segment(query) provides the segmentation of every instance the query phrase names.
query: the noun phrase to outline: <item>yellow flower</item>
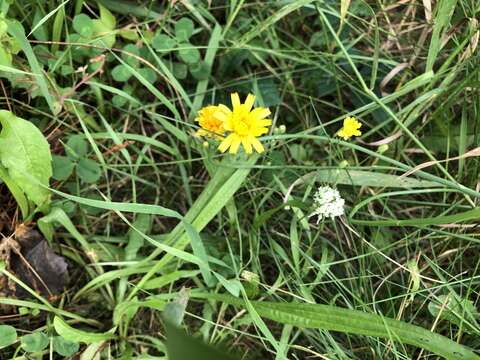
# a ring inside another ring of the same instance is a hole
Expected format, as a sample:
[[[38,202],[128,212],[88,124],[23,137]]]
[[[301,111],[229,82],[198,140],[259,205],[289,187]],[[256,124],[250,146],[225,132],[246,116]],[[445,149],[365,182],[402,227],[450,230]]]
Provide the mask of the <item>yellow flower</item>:
[[[343,126],[337,133],[338,136],[343,137],[344,140],[348,140],[350,137],[355,136],[359,136],[363,133],[359,130],[362,125],[362,124],[353,117],[348,117],[343,121]]]
[[[217,106],[207,106],[198,111],[197,117],[195,119],[199,124],[201,128],[196,133],[197,136],[201,136],[219,138],[223,139],[222,135],[226,132],[225,131],[223,120],[218,118],[217,113],[221,113],[223,111]]]
[[[221,104],[218,106],[221,111],[216,113],[217,117],[223,119],[225,131],[232,132],[223,140],[218,148],[221,152],[225,152],[228,148],[230,153],[235,154],[238,152],[240,146],[242,144],[247,154],[252,153],[252,147],[259,153],[264,152],[264,147],[257,138],[258,137],[268,132],[268,128],[272,122],[270,119],[266,119],[271,113],[268,108],[259,107],[252,109],[256,97],[250,93],[246,98],[245,103],[241,103],[238,93],[234,93],[230,95],[234,110],[230,110],[227,106]]]

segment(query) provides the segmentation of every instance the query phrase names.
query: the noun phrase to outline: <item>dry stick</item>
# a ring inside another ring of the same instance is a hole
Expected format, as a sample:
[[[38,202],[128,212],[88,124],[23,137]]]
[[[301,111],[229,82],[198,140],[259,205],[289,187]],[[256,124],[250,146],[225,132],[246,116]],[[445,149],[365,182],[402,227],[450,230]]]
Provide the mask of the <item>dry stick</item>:
[[[436,164],[437,163],[446,162],[450,161],[464,159],[462,158],[475,157],[480,156],[480,147],[478,147],[474,149],[467,152],[462,155],[441,160],[429,161],[418,165],[401,175],[400,178],[406,177],[412,174],[417,171]]]

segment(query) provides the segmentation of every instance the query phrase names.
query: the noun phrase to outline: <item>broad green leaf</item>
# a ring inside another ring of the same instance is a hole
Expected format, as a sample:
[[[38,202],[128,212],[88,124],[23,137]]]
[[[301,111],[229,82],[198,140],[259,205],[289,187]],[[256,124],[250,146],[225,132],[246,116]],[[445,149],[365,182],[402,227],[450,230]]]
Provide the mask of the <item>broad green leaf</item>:
[[[85,38],[89,39],[92,37],[93,33],[93,22],[91,18],[87,15],[85,14],[79,14],[74,17],[72,26],[75,31],[79,34]]]
[[[0,180],[2,180],[9,190],[20,208],[22,213],[23,218],[28,217],[29,211],[29,203],[23,192],[21,188],[18,187],[15,183],[9,176],[5,168],[0,165]]]
[[[168,356],[169,360],[189,360],[193,359],[198,360],[234,360],[235,358],[226,352],[205,344],[199,340],[188,335],[182,330],[166,321],[167,342],[166,343]]]
[[[184,17],[179,20],[175,23],[175,35],[176,39],[180,42],[187,41],[192,35],[194,31],[194,24],[192,20],[188,18]]]
[[[88,344],[112,339],[114,336],[113,331],[108,332],[104,333],[97,333],[87,332],[82,330],[76,329],[72,327],[59,317],[55,316],[53,323],[56,332],[64,338],[64,339],[75,342],[80,342]]]
[[[173,50],[177,44],[175,40],[166,35],[159,32],[157,32],[153,38],[152,41],[152,46],[155,50],[160,51],[162,51]]]
[[[115,66],[111,72],[111,74],[114,80],[120,82],[124,82],[128,80],[132,75],[130,71],[124,65],[120,64],[116,66]]]
[[[177,298],[169,303],[165,305],[163,312],[163,318],[168,322],[176,326],[180,326],[183,321],[187,304],[188,304],[189,292],[183,288],[178,294]]]
[[[26,195],[32,202],[39,206],[48,206],[50,199],[50,193],[45,187],[49,187],[49,181],[52,175],[52,159],[50,151],[50,147],[43,135],[37,127],[31,123],[23,119],[17,117],[10,112],[5,110],[0,110],[0,121],[2,128],[0,135],[0,162],[7,171],[9,176],[15,183]]]
[[[101,169],[99,164],[95,161],[91,159],[85,158],[81,158],[78,162],[76,170],[78,176],[83,182],[88,183],[96,183],[101,176]]]
[[[114,30],[116,25],[116,20],[113,14],[105,7],[100,4],[98,4],[100,11],[100,19],[101,21],[105,26],[107,28],[110,30]]]
[[[0,325],[0,349],[4,348],[13,344],[17,339],[17,333],[15,328],[9,325]]]
[[[157,76],[156,72],[152,69],[148,67],[143,67],[138,70],[138,73],[143,77],[149,82],[152,83],[152,84],[156,82],[157,78]]]
[[[37,352],[41,351],[47,347],[49,343],[49,338],[45,333],[41,332],[34,332],[36,333],[29,334],[21,337],[21,344],[24,351],[29,352]]]
[[[453,341],[448,338],[417,326],[400,321],[374,314],[327,305],[300,303],[283,303],[263,301],[249,301],[250,304],[260,316],[264,317],[283,324],[289,324],[301,328],[312,328],[385,338],[423,348],[449,360],[476,360],[480,359],[472,350]],[[219,301],[236,306],[246,307],[246,303],[242,300],[231,296],[218,294],[196,294],[192,293],[190,297],[196,297]]]
[[[189,68],[190,72],[195,79],[200,80],[204,80],[208,79],[209,75],[209,68],[207,64],[203,61],[197,61],[199,62],[190,65]]]
[[[315,179],[319,182],[347,185],[395,188],[419,188],[438,187],[438,183],[407,177],[401,177],[397,175],[393,175],[376,172],[365,171],[361,170],[337,169],[323,169],[316,172]]]
[[[71,341],[66,339],[61,336],[57,336],[55,337],[54,337],[52,342],[54,351],[63,356],[68,357],[72,356],[73,355],[77,352],[79,351],[79,347],[80,347],[79,343],[75,341]]]
[[[480,318],[480,314],[477,310],[472,301],[465,299],[460,299],[454,294],[452,293],[448,295],[441,295],[431,301],[428,305],[429,312],[435,317],[439,317],[441,319],[446,320],[462,328],[469,333],[480,335],[480,328],[476,319]]]
[[[194,64],[198,62],[201,58],[199,50],[192,45],[188,43],[184,44],[181,44],[178,53],[179,58],[184,62],[188,64]]]
[[[72,159],[78,159],[86,156],[88,151],[88,144],[83,135],[77,134],[75,135],[70,136],[66,144],[65,149],[67,156]]]
[[[70,158],[63,156],[53,155],[52,159],[53,169],[53,177],[55,180],[62,181],[68,179],[71,175],[75,166],[74,162]]]

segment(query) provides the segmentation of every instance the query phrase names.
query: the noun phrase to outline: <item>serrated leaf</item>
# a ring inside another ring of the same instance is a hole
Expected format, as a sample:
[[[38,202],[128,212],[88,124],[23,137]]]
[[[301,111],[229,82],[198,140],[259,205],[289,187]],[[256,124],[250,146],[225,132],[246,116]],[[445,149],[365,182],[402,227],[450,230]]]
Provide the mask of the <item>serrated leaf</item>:
[[[79,349],[79,343],[75,341],[72,341],[65,339],[61,336],[57,336],[55,337],[54,337],[52,342],[54,351],[58,353],[60,355],[67,357],[69,357],[75,354]]]
[[[178,55],[180,59],[184,62],[188,64],[192,64],[197,63],[202,58],[198,49],[193,47],[193,45],[189,44],[183,44],[179,47],[181,47],[178,51]]]
[[[78,161],[76,172],[79,178],[83,181],[87,183],[96,183],[99,179],[101,175],[101,169],[99,165],[96,161],[87,158],[83,158]]]
[[[0,161],[7,171],[9,176],[19,188],[21,188],[28,198],[38,206],[44,205],[48,206],[50,199],[50,192],[44,188],[49,186],[49,181],[52,175],[52,159],[48,142],[38,128],[31,123],[14,115],[10,112],[5,110],[0,110],[0,121],[2,128],[0,135]]]
[[[21,344],[24,351],[29,352],[38,352],[44,349],[48,346],[49,342],[49,338],[48,337],[45,333],[41,332],[35,332],[35,333],[27,335],[21,337]]]
[[[82,330],[76,329],[72,327],[59,317],[55,316],[53,323],[56,332],[60,335],[66,340],[74,342],[80,342],[88,344],[112,339],[114,336],[112,332],[101,333],[97,333],[87,332]]]
[[[53,177],[55,180],[62,181],[68,179],[71,175],[73,171],[75,165],[73,161],[67,157],[63,156],[53,155],[52,159],[53,161]]]
[[[194,29],[194,24],[192,20],[188,18],[184,17],[177,21],[175,25],[175,36],[179,42],[187,41],[190,38],[193,33]]]
[[[17,333],[15,328],[9,325],[0,325],[0,349],[11,345],[17,340]]]

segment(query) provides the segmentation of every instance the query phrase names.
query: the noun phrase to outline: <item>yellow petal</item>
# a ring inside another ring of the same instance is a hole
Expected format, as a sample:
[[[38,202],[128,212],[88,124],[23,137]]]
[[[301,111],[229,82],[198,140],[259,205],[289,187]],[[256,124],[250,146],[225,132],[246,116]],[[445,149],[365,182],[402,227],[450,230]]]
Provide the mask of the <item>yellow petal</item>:
[[[234,134],[231,134],[225,138],[220,144],[218,148],[218,150],[222,152],[223,154],[231,145],[232,141],[234,137]]]
[[[227,120],[228,116],[225,112],[218,110],[213,115],[214,118],[223,122],[225,122]]]
[[[271,125],[272,124],[272,120],[268,119],[264,119],[266,120],[256,120],[254,124],[255,124],[256,127],[266,127]]]
[[[249,137],[242,137],[242,144],[247,154],[251,154],[252,152],[252,145],[248,138]]]
[[[258,107],[260,108],[256,108],[251,111],[251,115],[257,120],[261,120],[265,118],[271,114],[271,112],[268,108]]]
[[[259,153],[262,153],[264,150],[264,148],[260,141],[258,139],[251,135],[249,135],[248,138],[249,142],[253,145],[254,149]]]
[[[241,104],[240,99],[238,93],[232,93],[231,96],[231,100],[233,108],[236,109],[236,108],[240,107]]]
[[[229,151],[231,154],[235,154],[237,153],[241,142],[241,138],[237,135],[233,134],[234,137],[233,138],[231,146]]]
[[[263,127],[260,127],[255,129],[250,133],[254,136],[257,137],[265,134],[268,133],[268,129]]]
[[[248,112],[249,111],[252,109],[252,108],[254,104],[255,98],[255,96],[249,93],[245,101],[245,106]]]

